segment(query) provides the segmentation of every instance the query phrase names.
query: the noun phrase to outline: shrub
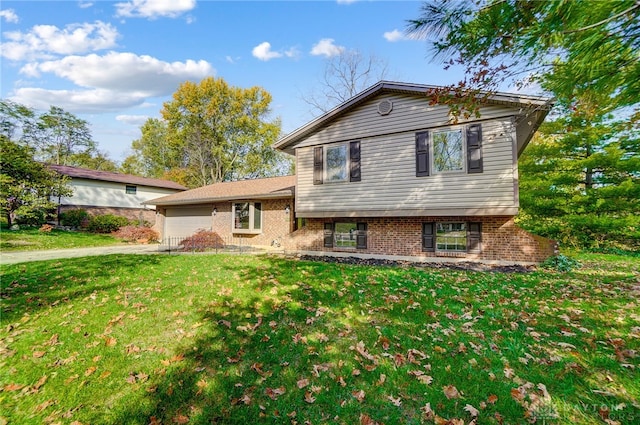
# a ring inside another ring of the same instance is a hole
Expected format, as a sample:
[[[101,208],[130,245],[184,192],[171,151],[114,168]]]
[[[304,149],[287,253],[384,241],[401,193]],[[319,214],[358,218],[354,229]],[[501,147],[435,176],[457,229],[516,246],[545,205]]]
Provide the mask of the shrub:
[[[542,268],[553,269],[563,272],[568,272],[573,270],[573,269],[581,267],[581,263],[578,261],[570,257],[568,257],[562,254],[556,255],[558,256],[550,257],[541,264]]]
[[[201,230],[194,234],[184,239],[178,244],[181,250],[188,251],[204,251],[208,249],[224,248],[224,242],[220,236],[215,232],[203,230]]]
[[[112,233],[129,224],[129,220],[125,217],[108,214],[98,215],[93,217],[89,220],[88,229],[90,232],[99,233]]]
[[[84,226],[88,223],[89,219],[89,215],[86,210],[82,209],[73,209],[65,212],[60,215],[61,224],[65,226],[69,226],[77,228]]]
[[[159,240],[159,234],[154,230],[148,227],[140,226],[130,226],[121,227],[118,231],[115,232],[114,236],[127,242],[137,242],[141,243],[158,242]]]
[[[53,227],[54,226],[47,224],[45,224],[40,227],[39,232],[45,233],[49,233],[52,231]]]

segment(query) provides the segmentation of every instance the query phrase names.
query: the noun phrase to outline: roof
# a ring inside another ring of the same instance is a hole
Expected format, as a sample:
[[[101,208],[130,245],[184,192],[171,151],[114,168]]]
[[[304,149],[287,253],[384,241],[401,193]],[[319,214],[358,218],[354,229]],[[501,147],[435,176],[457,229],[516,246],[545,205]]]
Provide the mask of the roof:
[[[203,203],[209,203],[232,200],[267,199],[286,198],[294,196],[295,190],[295,175],[287,176],[218,183],[146,201],[145,204],[164,206],[185,205]]]
[[[84,168],[61,165],[48,164],[48,167],[60,174],[68,176],[72,178],[78,178],[102,181],[115,182],[133,185],[145,186],[169,189],[173,189],[182,191],[188,188],[175,182],[161,179],[149,178],[126,174],[103,171],[93,170]]]
[[[393,92],[397,93],[426,95],[431,90],[444,88],[441,86],[385,81],[381,81],[322,115],[288,134],[274,144],[275,148],[291,153],[288,147],[300,141],[344,114],[354,109],[366,101],[383,93]],[[551,109],[552,103],[551,99],[546,97],[516,94],[496,92],[488,96],[488,102],[521,108],[525,107],[531,109],[547,111]],[[532,127],[536,130],[547,114],[535,114],[538,121]]]

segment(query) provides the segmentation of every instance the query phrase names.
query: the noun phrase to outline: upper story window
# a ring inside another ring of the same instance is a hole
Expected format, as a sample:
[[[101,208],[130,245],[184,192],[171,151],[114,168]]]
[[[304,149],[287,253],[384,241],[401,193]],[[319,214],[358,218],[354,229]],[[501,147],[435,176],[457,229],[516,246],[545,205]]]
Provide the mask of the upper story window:
[[[314,185],[326,183],[356,182],[361,180],[360,156],[360,141],[353,141],[351,142],[314,147]]]
[[[470,173],[483,173],[482,140],[481,124],[473,124],[465,127],[461,127],[419,132],[415,134],[416,162],[416,177],[427,176],[433,173],[465,172]]]
[[[454,130],[434,131],[432,136],[433,152],[434,150],[433,161],[433,168],[434,172],[464,171],[464,158],[462,128]]]
[[[126,186],[125,190],[126,194],[131,194],[135,195],[137,192],[137,186],[131,185],[126,185]]]
[[[257,202],[241,202],[233,204],[232,219],[233,217],[232,229],[233,233],[260,233],[262,225],[262,214],[261,203]]]

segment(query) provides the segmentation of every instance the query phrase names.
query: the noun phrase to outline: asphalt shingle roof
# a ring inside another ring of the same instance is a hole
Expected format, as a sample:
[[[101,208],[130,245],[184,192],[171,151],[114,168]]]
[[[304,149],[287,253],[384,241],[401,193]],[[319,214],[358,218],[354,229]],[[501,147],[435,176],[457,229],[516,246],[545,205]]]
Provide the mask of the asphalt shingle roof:
[[[121,183],[133,185],[145,186],[171,189],[182,190],[186,190],[186,187],[175,182],[166,180],[152,178],[148,178],[126,174],[103,171],[93,170],[84,168],[60,165],[50,164],[47,166],[60,174],[68,176],[72,178],[81,178],[86,179]]]
[[[233,200],[265,199],[272,198],[284,198],[294,196],[296,178],[294,174],[291,176],[287,176],[219,183],[206,186],[150,200],[145,202],[146,204],[162,206],[194,204],[218,201]]]

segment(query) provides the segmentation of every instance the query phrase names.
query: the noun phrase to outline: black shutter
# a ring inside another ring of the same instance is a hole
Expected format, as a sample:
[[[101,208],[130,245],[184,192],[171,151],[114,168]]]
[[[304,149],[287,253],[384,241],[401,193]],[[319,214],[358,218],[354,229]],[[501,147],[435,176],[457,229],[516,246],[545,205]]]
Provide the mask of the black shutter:
[[[481,227],[482,227],[480,222],[468,222],[467,241],[467,251],[470,253],[477,253],[481,252]]]
[[[333,246],[333,223],[329,222],[325,222],[324,225],[324,247],[332,248]]]
[[[360,141],[350,142],[350,182],[357,182],[361,181],[360,151]]]
[[[416,143],[416,177],[429,176],[429,148],[428,131],[416,133],[415,137]]]
[[[467,131],[467,173],[483,173],[482,141],[482,132],[480,123],[468,126]]]
[[[356,248],[359,249],[366,249],[367,247],[367,223],[357,223],[356,244]]]
[[[323,184],[323,147],[314,147],[314,178],[313,185]]]
[[[429,223],[423,223],[422,228],[422,250],[426,252],[435,252],[435,223],[431,222]]]

